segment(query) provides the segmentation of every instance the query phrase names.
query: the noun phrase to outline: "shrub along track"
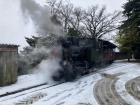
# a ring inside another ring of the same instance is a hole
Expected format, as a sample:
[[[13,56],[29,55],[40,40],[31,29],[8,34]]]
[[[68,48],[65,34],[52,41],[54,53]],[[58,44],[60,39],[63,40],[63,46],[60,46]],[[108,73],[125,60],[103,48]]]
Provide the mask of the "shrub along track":
[[[99,105],[131,105],[129,104],[118,94],[116,90],[115,85],[118,80],[117,76],[124,74],[122,73],[117,73],[119,74],[111,75],[107,74],[103,74],[101,75],[105,77],[104,78],[100,80],[95,84],[94,89],[94,94],[95,98],[97,101]]]
[[[128,93],[135,99],[140,102],[140,76],[137,77],[129,81],[125,84],[125,87]]]

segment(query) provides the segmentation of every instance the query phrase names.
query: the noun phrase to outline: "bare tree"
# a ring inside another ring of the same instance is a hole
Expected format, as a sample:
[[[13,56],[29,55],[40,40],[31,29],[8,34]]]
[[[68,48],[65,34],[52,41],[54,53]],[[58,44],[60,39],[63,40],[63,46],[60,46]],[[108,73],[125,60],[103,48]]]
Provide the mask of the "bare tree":
[[[63,0],[60,0],[59,2],[56,0],[47,0],[47,2],[46,2],[48,5],[49,6],[51,15],[59,13],[58,12],[60,7],[61,7]]]
[[[70,16],[72,15],[73,9],[73,4],[69,4],[71,3],[69,2],[68,1],[66,5],[62,5],[60,9],[59,13],[61,16],[60,15],[61,21],[62,21],[64,26],[64,30],[67,32],[69,25]]]
[[[73,4],[71,4],[69,0],[68,1],[66,0],[67,1],[59,0],[61,1],[53,0],[52,1],[48,1],[47,3],[49,6],[51,10],[51,14],[57,14],[57,15],[61,22],[63,26],[65,32],[66,31],[67,32],[68,31],[70,16],[71,16],[73,11],[73,6],[74,8]]]
[[[95,6],[93,6],[88,9],[89,10],[85,12],[85,21],[84,19],[83,23],[85,26],[87,30],[87,32],[90,36],[91,37],[95,37],[100,38],[104,35],[111,32],[117,28],[117,25],[119,17],[121,13],[122,12],[118,12],[116,11],[112,14],[108,14],[106,13],[106,9],[104,5],[100,10],[99,7],[97,5]]]
[[[84,18],[83,16],[84,12],[83,11],[80,7],[75,7],[77,8],[74,8],[73,12],[70,18],[69,17],[69,21],[73,29],[74,28],[75,30],[79,30],[81,23]]]
[[[99,5],[89,7],[87,11],[82,9],[83,8],[77,7],[74,8],[73,4],[70,3],[70,1],[66,1],[60,0],[61,1],[54,0],[50,0],[52,1],[47,2],[50,8],[51,8],[50,10],[52,15],[55,14],[57,14],[57,16],[61,22],[63,26],[64,31],[67,32],[69,28],[72,28],[80,33],[82,36],[87,37],[94,37],[101,38],[113,31],[117,28],[118,24],[117,24],[120,17],[121,12],[117,11],[111,14],[106,13],[106,9],[104,5],[101,9],[97,6]]]

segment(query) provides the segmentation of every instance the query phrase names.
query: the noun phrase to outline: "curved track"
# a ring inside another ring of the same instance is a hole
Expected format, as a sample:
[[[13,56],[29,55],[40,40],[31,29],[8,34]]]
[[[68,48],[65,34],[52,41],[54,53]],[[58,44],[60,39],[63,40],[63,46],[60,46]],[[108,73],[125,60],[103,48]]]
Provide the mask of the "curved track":
[[[140,76],[137,77],[129,81],[125,84],[125,87],[128,93],[135,99],[140,102]]]
[[[95,98],[97,101],[99,105],[129,105],[117,92],[115,86],[115,85],[118,80],[117,76],[124,74],[122,73],[118,73],[120,74],[112,75],[106,74],[102,74],[105,78],[102,79],[97,82],[94,87],[94,94]]]

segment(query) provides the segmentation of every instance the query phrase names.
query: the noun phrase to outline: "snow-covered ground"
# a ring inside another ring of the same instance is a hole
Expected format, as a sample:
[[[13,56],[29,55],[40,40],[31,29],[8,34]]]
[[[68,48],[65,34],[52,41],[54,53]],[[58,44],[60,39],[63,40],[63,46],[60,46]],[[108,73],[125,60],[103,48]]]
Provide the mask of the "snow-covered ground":
[[[130,63],[119,61],[114,61],[116,62],[107,67],[100,69],[100,70],[88,75],[86,75],[72,82],[63,83],[52,87],[49,87],[58,83],[46,80],[41,74],[32,74],[23,76],[19,76],[18,81],[18,82],[12,85],[4,87],[0,87],[0,95],[17,90],[19,90],[23,88],[29,87],[37,85],[44,83],[48,83],[49,84],[45,85],[31,89],[14,94],[3,97],[0,98],[0,105],[25,105],[29,104],[38,105],[105,105],[103,104],[109,105],[107,104],[114,105],[118,105],[119,102],[122,105],[140,105],[140,101],[138,97],[139,97],[140,94],[136,94],[134,97],[131,93],[131,90],[134,94],[135,92],[140,93],[140,86],[139,88],[140,80],[139,82],[137,78],[136,81],[135,78],[140,76],[140,63]],[[131,81],[133,78],[136,82],[135,83],[131,88]],[[127,83],[128,85],[125,84]]]

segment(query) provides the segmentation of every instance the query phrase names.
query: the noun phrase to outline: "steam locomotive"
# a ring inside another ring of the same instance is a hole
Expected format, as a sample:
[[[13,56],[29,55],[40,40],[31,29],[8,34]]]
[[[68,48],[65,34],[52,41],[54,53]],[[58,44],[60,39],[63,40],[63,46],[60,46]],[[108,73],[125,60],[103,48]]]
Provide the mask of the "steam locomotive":
[[[61,69],[56,72],[58,73],[54,73],[52,77],[54,81],[62,81],[60,80],[70,81],[74,80],[76,77],[85,73],[94,71],[94,68],[98,66],[109,64],[110,64],[114,61],[115,57],[115,53],[113,51],[114,47],[115,49],[116,47],[117,46],[107,41],[99,39],[93,38],[81,38],[70,36],[71,37],[63,38],[59,38],[57,43],[61,45],[62,46],[61,57],[60,66],[61,64]],[[56,52],[54,51],[53,50],[53,55],[56,56]]]

